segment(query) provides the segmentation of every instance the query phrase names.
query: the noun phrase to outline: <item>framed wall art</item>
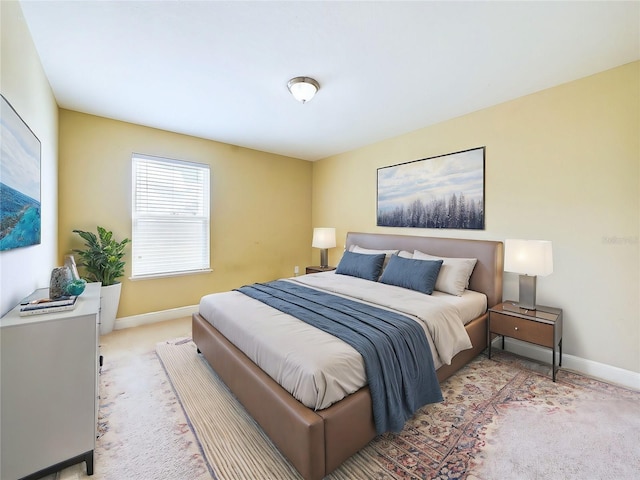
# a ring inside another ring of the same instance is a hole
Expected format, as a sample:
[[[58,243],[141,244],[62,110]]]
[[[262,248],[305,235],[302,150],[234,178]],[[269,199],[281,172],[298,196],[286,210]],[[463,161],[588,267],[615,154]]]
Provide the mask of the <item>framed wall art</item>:
[[[0,251],[40,244],[41,236],[41,145],[39,140],[4,97],[0,95],[1,99],[0,126]]]
[[[460,229],[484,229],[484,180],[485,146],[472,149],[380,168],[377,171],[377,226],[396,227]]]

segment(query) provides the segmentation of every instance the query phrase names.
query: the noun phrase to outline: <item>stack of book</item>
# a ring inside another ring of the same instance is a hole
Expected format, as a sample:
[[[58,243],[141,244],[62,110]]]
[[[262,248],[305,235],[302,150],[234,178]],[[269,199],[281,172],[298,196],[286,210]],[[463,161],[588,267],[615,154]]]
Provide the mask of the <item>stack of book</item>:
[[[24,316],[43,314],[71,310],[75,308],[77,299],[77,296],[65,296],[60,298],[52,299],[46,298],[34,300],[22,303],[20,308],[19,315]]]

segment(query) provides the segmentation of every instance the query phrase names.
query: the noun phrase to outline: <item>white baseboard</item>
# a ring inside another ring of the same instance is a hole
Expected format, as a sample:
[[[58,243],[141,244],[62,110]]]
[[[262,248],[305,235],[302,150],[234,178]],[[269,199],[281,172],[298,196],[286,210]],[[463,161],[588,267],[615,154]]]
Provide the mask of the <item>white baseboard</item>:
[[[114,330],[118,330],[133,327],[175,319],[190,316],[198,311],[198,304],[172,309],[125,317],[117,318],[114,326]]]
[[[562,361],[562,367],[571,370],[612,383],[631,388],[636,390],[640,390],[640,373],[631,371],[567,354],[563,352]],[[522,356],[540,361],[540,362],[551,363],[552,354],[551,349],[519,341],[514,339],[505,338],[505,350]],[[501,337],[497,337],[492,344],[495,347],[500,348],[501,344]]]

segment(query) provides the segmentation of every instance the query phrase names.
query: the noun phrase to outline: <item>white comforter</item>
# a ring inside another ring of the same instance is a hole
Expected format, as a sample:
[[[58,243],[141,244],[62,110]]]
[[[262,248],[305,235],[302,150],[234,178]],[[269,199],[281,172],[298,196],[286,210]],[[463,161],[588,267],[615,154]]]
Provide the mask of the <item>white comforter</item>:
[[[204,296],[200,301],[199,313],[276,381],[306,406],[318,410],[326,408],[367,384],[363,359],[354,348],[333,336],[238,292],[232,291]],[[486,297],[478,292],[467,291],[460,297],[437,292],[429,295],[402,288],[329,272],[293,277],[288,280],[398,311],[408,315],[421,324],[425,330],[432,352],[436,368],[449,363],[455,354],[472,346],[463,325],[486,311]]]

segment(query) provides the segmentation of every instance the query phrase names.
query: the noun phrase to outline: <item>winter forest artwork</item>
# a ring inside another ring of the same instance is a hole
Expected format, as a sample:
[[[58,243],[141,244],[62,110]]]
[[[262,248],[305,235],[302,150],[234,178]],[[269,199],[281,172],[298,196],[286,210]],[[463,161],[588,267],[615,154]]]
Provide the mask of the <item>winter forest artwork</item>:
[[[38,139],[3,96],[1,96],[0,135],[0,251],[40,244],[41,239],[40,143]]]
[[[485,147],[472,149],[391,166],[379,168],[377,172],[377,226],[428,228],[463,229],[484,229],[484,167]]]

